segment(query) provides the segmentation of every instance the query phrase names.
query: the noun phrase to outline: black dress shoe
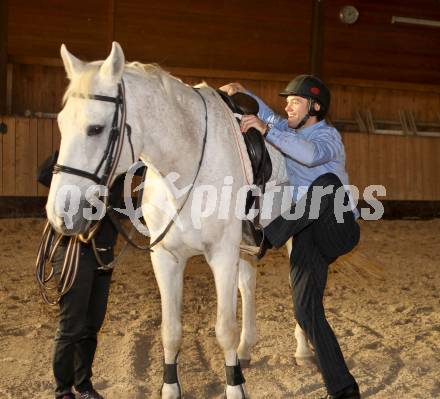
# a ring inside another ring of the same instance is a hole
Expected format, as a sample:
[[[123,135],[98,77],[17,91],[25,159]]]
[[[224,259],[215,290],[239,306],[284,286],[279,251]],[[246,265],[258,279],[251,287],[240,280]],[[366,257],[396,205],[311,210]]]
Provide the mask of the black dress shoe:
[[[352,385],[341,390],[333,394],[328,393],[325,397],[321,398],[324,399],[359,399],[361,398],[359,388],[357,384],[356,385]]]
[[[84,391],[79,393],[78,399],[104,399],[97,391],[92,388],[91,390]]]

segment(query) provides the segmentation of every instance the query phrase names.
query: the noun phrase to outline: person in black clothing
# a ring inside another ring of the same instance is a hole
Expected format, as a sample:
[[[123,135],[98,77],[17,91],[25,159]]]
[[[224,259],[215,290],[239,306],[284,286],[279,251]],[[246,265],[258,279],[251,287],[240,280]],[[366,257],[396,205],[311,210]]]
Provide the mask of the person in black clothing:
[[[78,399],[104,399],[95,389],[91,381],[92,373],[92,366],[97,345],[97,336],[102,326],[106,312],[112,274],[112,270],[100,270],[93,249],[91,245],[80,243],[79,265],[76,279],[71,289],[61,299],[59,303],[60,314],[58,327],[54,341],[53,370],[56,385],[55,392],[55,398],[70,399],[75,398],[72,387],[79,393]],[[113,248],[116,243],[118,232],[106,214],[95,237],[96,245],[103,261],[106,265],[113,260],[114,256]],[[49,188],[51,182],[53,166],[56,162],[58,154],[57,151],[38,168],[38,181]],[[109,202],[114,208],[122,205],[124,181],[125,174],[117,177],[109,193]],[[64,237],[54,255],[53,262],[55,277],[60,275],[68,243],[70,237]]]

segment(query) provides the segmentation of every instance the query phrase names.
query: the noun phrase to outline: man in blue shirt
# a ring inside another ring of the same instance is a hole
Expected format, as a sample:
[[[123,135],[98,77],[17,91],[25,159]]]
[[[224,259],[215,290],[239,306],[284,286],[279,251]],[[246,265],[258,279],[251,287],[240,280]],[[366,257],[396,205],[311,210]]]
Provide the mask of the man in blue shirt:
[[[360,399],[359,387],[347,367],[335,335],[326,319],[323,304],[323,297],[327,279],[328,267],[337,257],[349,252],[357,245],[360,235],[359,226],[356,221],[359,215],[350,194],[343,186],[349,184],[345,164],[345,151],[339,132],[324,120],[330,105],[330,92],[322,80],[310,75],[300,75],[289,83],[280,95],[286,97],[287,103],[286,107],[287,119],[276,114],[259,98],[249,92],[259,103],[259,115],[243,115],[241,122],[241,131],[245,132],[252,127],[258,130],[265,138],[285,155],[287,172],[290,184],[293,188],[293,206],[289,213],[281,215],[264,229],[264,247],[281,247],[290,237],[294,237],[294,244],[290,258],[291,266],[290,276],[292,284],[295,313],[297,321],[315,348],[318,364],[328,391],[326,399]],[[247,91],[240,83],[231,83],[220,88],[230,95]]]

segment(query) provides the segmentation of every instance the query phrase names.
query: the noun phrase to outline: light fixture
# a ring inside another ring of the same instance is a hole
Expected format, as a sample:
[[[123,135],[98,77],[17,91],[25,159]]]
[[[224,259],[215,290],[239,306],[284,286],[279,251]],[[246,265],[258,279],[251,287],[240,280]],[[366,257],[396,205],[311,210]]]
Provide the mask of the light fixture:
[[[354,6],[350,5],[346,5],[341,8],[339,14],[340,21],[346,24],[354,24],[358,19],[359,15],[359,11]]]

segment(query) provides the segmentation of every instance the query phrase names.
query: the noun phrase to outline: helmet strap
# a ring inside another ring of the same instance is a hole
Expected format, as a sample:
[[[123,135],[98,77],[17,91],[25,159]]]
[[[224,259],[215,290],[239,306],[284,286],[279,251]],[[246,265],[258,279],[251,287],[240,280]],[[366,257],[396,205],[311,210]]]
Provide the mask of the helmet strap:
[[[299,123],[296,127],[295,130],[297,130],[303,127],[310,117],[313,103],[312,105],[312,101],[309,97],[307,107],[307,112],[306,114]]]

